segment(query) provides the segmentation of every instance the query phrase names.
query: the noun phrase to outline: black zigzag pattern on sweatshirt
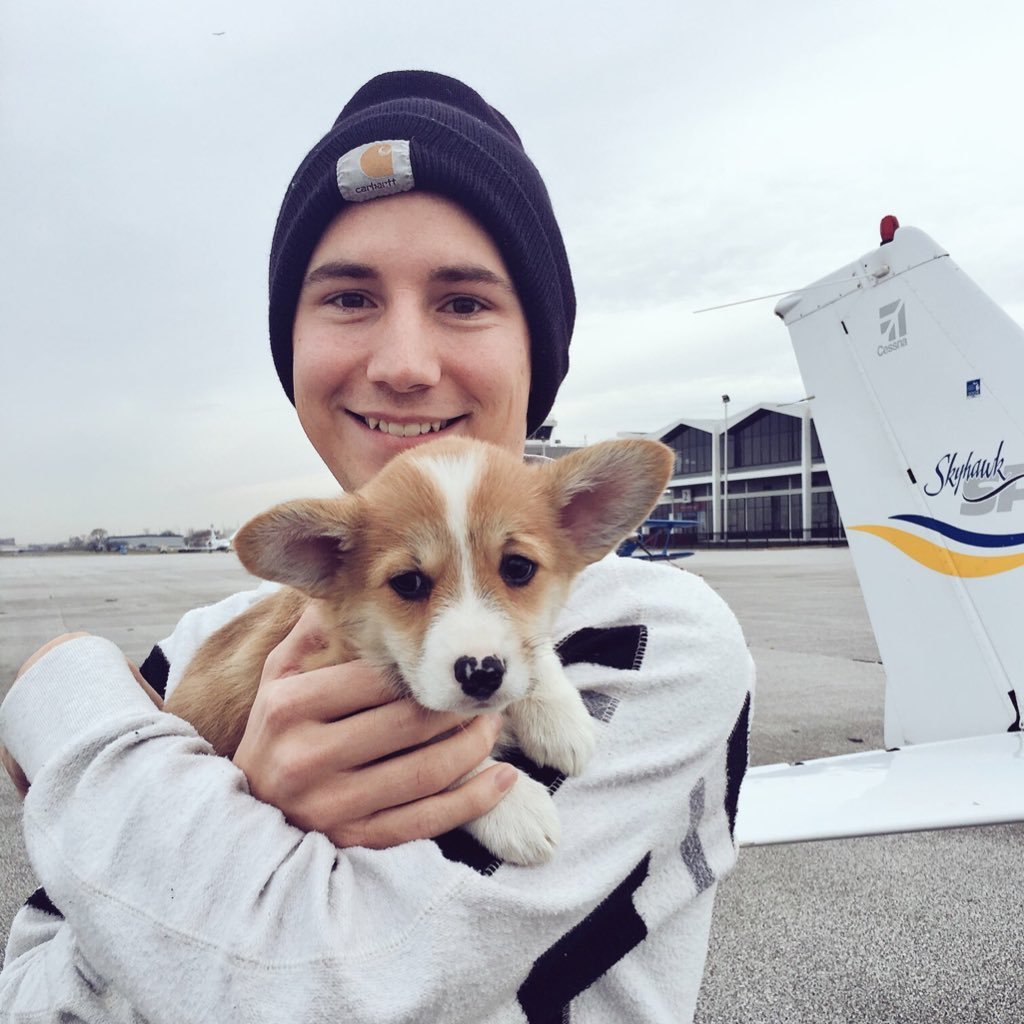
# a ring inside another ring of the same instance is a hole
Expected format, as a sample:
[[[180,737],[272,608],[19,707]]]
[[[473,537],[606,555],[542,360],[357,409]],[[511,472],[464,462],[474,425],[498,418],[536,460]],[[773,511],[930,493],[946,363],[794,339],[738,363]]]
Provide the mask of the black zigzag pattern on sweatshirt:
[[[570,1002],[647,937],[647,927],[634,906],[633,897],[648,875],[651,857],[648,853],[624,880],[584,919],[539,957],[518,992],[518,1000],[529,1024],[560,1024],[567,1019]]]
[[[53,916],[63,918],[63,914],[52,902],[48,896],[44,888],[40,887],[34,892],[31,895],[26,902],[28,906]]]
[[[563,665],[586,663],[622,670],[638,670],[643,660],[647,637],[647,628],[644,624],[605,628],[587,627],[569,635],[556,646],[556,651]],[[461,863],[484,875],[491,875],[503,862],[460,828],[433,839],[446,859]],[[503,758],[543,785],[554,795],[565,779],[565,775],[554,768],[537,764],[519,750],[510,750]],[[590,716],[602,722],[609,722],[618,706],[618,699],[594,690],[588,690],[581,693]]]
[[[637,624],[624,626],[600,628],[596,627],[585,627],[569,635],[557,644],[555,649],[563,665],[586,663],[623,670],[638,670],[642,662],[647,639],[647,626]]]
[[[747,770],[749,754],[749,736],[751,697],[749,692],[728,740],[726,765],[727,779],[725,806],[729,822],[730,836],[734,835],[735,822],[741,785]]]
[[[140,668],[140,672],[152,688],[163,698],[166,694],[166,689],[170,666],[165,655],[159,646],[154,646]]]

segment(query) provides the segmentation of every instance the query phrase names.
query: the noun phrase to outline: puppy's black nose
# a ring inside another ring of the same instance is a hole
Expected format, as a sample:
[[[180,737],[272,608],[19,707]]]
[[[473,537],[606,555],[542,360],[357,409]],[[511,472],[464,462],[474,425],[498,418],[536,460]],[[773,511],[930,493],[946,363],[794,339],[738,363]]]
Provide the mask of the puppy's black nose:
[[[486,656],[481,664],[472,656],[460,656],[454,664],[454,675],[462,690],[469,696],[479,699],[484,699],[490,696],[500,687],[506,667],[500,659],[494,656]]]

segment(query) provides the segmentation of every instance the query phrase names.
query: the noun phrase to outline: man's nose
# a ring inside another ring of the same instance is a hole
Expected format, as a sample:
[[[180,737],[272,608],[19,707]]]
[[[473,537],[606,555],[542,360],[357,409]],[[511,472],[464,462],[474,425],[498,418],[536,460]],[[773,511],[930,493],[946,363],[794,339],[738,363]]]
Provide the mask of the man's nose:
[[[417,309],[395,305],[379,323],[379,330],[367,367],[367,376],[371,382],[384,385],[398,392],[409,392],[437,385],[441,377],[441,363],[437,341],[427,315]]]

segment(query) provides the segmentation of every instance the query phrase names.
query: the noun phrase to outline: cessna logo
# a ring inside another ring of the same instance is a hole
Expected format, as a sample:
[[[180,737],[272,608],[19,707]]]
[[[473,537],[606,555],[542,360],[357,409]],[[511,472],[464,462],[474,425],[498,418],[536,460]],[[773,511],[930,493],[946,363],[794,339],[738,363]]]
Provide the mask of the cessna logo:
[[[878,345],[877,354],[880,358],[908,345],[907,337],[906,312],[903,300],[897,300],[880,308],[879,314],[880,319],[879,324],[884,343]]]

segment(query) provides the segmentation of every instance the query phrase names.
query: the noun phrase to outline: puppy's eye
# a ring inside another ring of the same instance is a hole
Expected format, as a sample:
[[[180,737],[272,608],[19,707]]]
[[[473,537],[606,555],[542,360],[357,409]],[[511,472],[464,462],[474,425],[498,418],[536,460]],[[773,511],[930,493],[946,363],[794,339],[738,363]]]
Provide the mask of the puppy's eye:
[[[432,586],[431,580],[424,574],[418,571],[408,571],[400,574],[390,579],[389,584],[395,593],[404,600],[415,601],[424,600],[429,596]]]
[[[502,558],[500,569],[500,573],[503,580],[511,586],[524,586],[531,580],[537,567],[533,561],[521,555],[507,555]]]

